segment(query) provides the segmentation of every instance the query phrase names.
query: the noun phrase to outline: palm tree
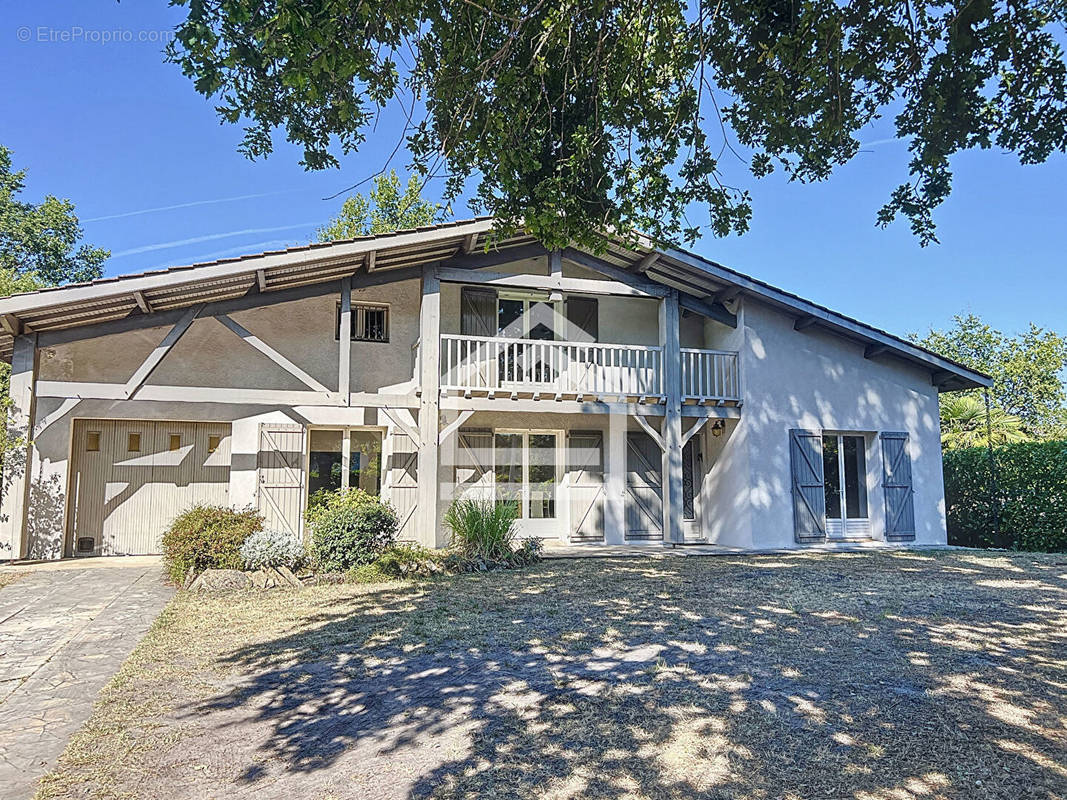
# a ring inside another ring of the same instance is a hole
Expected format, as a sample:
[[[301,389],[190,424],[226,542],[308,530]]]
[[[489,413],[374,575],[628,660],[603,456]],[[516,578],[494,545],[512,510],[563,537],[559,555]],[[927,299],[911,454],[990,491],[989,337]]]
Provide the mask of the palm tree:
[[[956,449],[988,445],[986,406],[980,397],[972,394],[956,394],[942,400],[940,410],[943,448]],[[993,445],[1007,444],[1027,441],[1031,438],[1023,431],[1021,419],[994,406],[990,410],[988,425]]]

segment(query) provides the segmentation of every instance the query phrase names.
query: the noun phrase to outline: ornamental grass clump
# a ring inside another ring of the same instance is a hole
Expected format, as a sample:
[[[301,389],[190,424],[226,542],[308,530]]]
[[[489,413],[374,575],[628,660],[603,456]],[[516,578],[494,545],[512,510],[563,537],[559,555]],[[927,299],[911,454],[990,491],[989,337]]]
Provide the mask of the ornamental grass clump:
[[[293,533],[274,530],[261,530],[249,536],[242,545],[240,553],[245,566],[249,570],[278,568],[283,567],[293,570],[300,566],[306,558],[306,547],[302,539]]]
[[[443,520],[452,533],[452,545],[457,554],[466,560],[491,565],[509,563],[514,556],[515,523],[518,517],[518,508],[516,503],[510,501],[498,502],[482,499],[462,498],[452,502]]]
[[[311,533],[312,557],[316,567],[322,572],[344,572],[373,562],[394,543],[400,523],[391,505],[360,489],[350,489],[324,493],[317,505],[308,509],[306,517]]]
[[[263,517],[253,509],[238,510],[226,507],[198,504],[185,511],[173,520],[163,535],[161,543],[166,571],[172,580],[180,583],[191,568],[196,574],[207,569],[241,569],[244,565],[240,549],[247,539],[263,528]]]

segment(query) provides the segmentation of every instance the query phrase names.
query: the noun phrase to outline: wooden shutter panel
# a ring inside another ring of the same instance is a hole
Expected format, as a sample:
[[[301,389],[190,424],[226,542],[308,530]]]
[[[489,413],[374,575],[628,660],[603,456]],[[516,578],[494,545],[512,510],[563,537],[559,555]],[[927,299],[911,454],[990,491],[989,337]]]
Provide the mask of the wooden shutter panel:
[[[469,287],[462,287],[461,292],[461,335],[492,337],[496,335],[497,329],[496,320],[497,314],[496,294],[494,290]]]
[[[883,432],[881,436],[883,460],[883,487],[885,495],[886,513],[886,539],[892,541],[913,540],[916,534],[914,511],[912,469],[909,448],[909,434],[905,432]]]
[[[795,538],[798,543],[805,542],[824,541],[826,536],[825,517],[825,497],[821,435],[817,432],[793,428],[790,432],[790,456]]]
[[[481,500],[488,500],[493,498],[493,448],[494,440],[492,431],[474,429],[461,429],[457,434],[457,443],[456,464],[454,473],[455,499],[468,496]]]
[[[599,334],[598,303],[597,298],[581,297],[568,297],[565,304],[565,311],[569,329],[569,340],[577,342],[594,343],[598,341]]]

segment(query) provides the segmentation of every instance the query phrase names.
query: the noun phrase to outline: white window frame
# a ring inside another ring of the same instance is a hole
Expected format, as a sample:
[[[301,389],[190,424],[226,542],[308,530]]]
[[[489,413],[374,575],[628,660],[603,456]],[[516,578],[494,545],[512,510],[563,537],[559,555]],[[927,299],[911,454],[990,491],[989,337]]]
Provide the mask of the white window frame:
[[[551,305],[553,310],[553,341],[564,341],[564,332],[559,329],[566,324],[565,318],[562,314],[563,300],[551,300],[549,292],[513,291],[509,290],[497,292],[496,312],[497,334],[498,338],[513,338],[528,339],[531,326],[530,313],[530,303],[547,303]],[[506,336],[500,332],[499,324],[500,314],[500,304],[502,300],[519,301],[523,302],[522,323],[522,335],[518,337]]]
[[[838,445],[837,455],[840,486],[839,495],[840,517],[825,516],[827,537],[839,539],[860,538],[870,538],[872,529],[871,520],[871,495],[869,477],[871,466],[871,437],[869,433],[861,431],[833,430],[822,430],[821,437],[836,437]],[[866,498],[867,516],[853,518],[847,517],[847,504],[845,494],[845,468],[844,437],[857,437],[863,442],[864,472],[858,476]]]
[[[543,524],[556,525],[563,521],[563,496],[562,487],[565,470],[563,460],[565,452],[565,431],[552,429],[498,428],[494,428],[492,454],[493,497],[496,497],[497,483],[496,479],[497,467],[495,436],[500,435],[522,435],[522,487],[520,491],[521,506],[519,519],[521,523],[538,525]],[[555,459],[556,490],[555,501],[555,516],[548,518],[533,518],[529,516],[530,490],[529,476],[530,456],[529,439],[531,435],[549,435],[556,436]]]
[[[385,449],[388,438],[388,428],[379,426],[356,425],[352,426],[334,425],[310,425],[305,427],[305,451],[303,455],[304,465],[304,483],[305,507],[308,503],[310,496],[310,474],[311,436],[313,431],[336,431],[342,433],[341,446],[341,461],[342,491],[350,488],[351,442],[350,433],[355,432],[376,432],[381,436],[382,448],[382,464],[380,478],[379,495],[380,499],[385,500],[384,494],[386,487],[386,460]]]

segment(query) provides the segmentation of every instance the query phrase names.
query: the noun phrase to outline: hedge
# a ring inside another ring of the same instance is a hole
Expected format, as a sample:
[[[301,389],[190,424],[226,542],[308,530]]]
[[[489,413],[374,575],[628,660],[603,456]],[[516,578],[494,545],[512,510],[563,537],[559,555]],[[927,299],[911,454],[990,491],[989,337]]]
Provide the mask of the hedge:
[[[995,475],[995,497],[988,449],[982,447],[948,451],[943,456],[949,544],[979,547],[1000,547],[1031,551],[1067,551],[1067,441],[1012,444],[994,447]],[[995,524],[997,505],[999,505],[999,536]]]

